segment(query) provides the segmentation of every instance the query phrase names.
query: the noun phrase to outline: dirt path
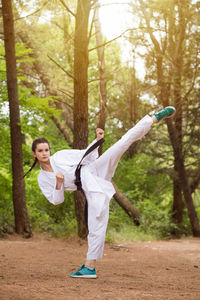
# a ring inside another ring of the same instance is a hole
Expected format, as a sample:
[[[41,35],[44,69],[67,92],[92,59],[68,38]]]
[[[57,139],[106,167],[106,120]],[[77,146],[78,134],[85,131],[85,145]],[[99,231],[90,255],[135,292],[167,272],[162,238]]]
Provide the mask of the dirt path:
[[[76,270],[84,261],[87,246],[86,242],[68,239],[63,240],[59,239],[54,239],[36,235],[34,238],[27,240],[14,236],[12,236],[7,239],[0,240],[0,300],[7,300],[87,300],[102,299],[125,300],[129,299],[138,300],[148,299],[179,300],[200,300],[200,239],[190,239],[152,242],[143,242],[116,244],[106,244],[103,259],[97,262],[97,279],[80,279],[70,278],[68,274],[72,271]]]

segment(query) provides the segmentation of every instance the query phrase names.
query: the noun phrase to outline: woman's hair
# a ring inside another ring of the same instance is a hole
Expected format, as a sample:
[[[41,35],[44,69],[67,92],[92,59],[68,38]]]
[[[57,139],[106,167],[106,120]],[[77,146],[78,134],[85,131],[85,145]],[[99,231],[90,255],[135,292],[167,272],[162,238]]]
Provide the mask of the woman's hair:
[[[49,146],[49,143],[47,139],[45,138],[37,138],[39,139],[35,139],[32,144],[32,151],[35,152],[37,145],[43,143],[47,143]],[[38,160],[36,157],[30,169],[25,173],[23,177],[25,177],[28,173],[32,171],[32,170],[35,166],[37,164]]]

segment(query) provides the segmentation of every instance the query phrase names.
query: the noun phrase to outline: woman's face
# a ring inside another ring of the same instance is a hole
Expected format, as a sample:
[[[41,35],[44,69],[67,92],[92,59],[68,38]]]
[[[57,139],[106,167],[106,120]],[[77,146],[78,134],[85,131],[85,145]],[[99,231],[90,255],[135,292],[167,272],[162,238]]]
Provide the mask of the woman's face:
[[[46,143],[38,143],[36,147],[35,152],[32,152],[34,157],[37,158],[40,163],[43,163],[48,162],[50,156],[50,152],[49,145]]]

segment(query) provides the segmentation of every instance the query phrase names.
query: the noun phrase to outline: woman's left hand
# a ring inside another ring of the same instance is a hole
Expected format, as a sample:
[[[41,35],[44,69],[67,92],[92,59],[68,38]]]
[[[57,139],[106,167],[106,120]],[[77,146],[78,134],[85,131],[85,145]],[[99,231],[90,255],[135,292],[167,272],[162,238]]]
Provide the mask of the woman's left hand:
[[[96,131],[96,137],[97,141],[104,137],[104,130],[100,128],[97,128]]]
[[[63,174],[58,172],[57,174],[56,172],[56,189],[59,190],[60,190],[62,185],[64,181],[64,175]]]

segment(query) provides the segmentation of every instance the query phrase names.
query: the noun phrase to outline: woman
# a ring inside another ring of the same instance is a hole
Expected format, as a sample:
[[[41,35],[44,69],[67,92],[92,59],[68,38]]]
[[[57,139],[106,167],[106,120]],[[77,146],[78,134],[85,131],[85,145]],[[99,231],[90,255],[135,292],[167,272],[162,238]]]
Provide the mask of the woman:
[[[95,262],[98,258],[102,258],[107,225],[109,214],[109,202],[115,192],[114,188],[111,181],[118,163],[122,155],[129,147],[132,143],[142,138],[150,129],[153,124],[167,117],[172,117],[175,113],[175,108],[170,106],[165,108],[151,117],[147,115],[125,134],[122,138],[106,151],[98,158],[98,152],[97,148],[85,157],[82,162],[81,175],[81,184],[87,200],[88,206],[88,250],[85,264],[76,272],[70,274],[71,277],[90,278],[96,278]],[[32,152],[35,159],[34,163],[30,170],[39,162],[41,168],[41,172],[38,176],[38,182],[41,189],[48,201],[55,205],[62,203],[64,200],[64,191],[77,189],[75,182],[75,171],[79,162],[88,148],[98,140],[102,139],[104,135],[104,131],[98,127],[96,130],[96,140],[85,150],[62,150],[57,152],[52,156],[50,156],[50,150],[48,141],[44,138],[34,140],[32,147]]]

